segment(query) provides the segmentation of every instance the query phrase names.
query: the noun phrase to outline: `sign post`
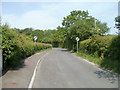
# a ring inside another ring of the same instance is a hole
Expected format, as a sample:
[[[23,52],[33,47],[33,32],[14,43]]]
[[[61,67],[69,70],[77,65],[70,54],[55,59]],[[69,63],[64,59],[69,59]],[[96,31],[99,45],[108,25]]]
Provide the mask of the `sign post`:
[[[77,45],[77,54],[78,52],[78,43],[79,39],[80,38],[76,37]]]
[[[37,50],[37,46],[36,39],[37,41],[37,36],[35,36],[33,37],[35,44],[35,50]]]

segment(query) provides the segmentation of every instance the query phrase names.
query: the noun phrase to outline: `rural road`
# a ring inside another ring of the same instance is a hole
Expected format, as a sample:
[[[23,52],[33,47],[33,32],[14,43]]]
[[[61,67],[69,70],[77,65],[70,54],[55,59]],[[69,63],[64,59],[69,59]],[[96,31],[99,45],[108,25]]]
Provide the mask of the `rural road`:
[[[40,55],[45,57],[41,58],[41,61],[38,66],[35,75],[32,85],[32,88],[118,88],[118,80],[117,75],[111,73],[107,71],[105,71],[99,68],[95,65],[90,63],[83,59],[74,55],[74,54],[70,52],[65,49],[57,48],[53,48],[53,49],[48,51],[48,52],[41,54],[43,55]],[[3,85],[4,88],[7,88],[7,85],[4,85],[9,82],[10,82],[9,75],[10,73],[11,75],[12,73],[11,78],[13,78],[13,72],[15,72],[16,71],[11,71],[11,73],[10,72],[5,75],[4,78],[5,81],[2,82],[4,82]],[[24,83],[25,81],[25,77],[26,77],[27,80],[23,87],[25,87],[29,86],[28,81],[29,83],[32,76],[33,71],[31,71],[32,73],[26,76],[24,76]],[[19,76],[19,70],[15,73],[20,79],[20,76],[22,77],[22,74]],[[16,80],[16,84],[17,82],[17,76],[15,76],[16,78],[14,81]],[[24,71],[25,74],[25,71],[23,70],[22,69],[22,73]],[[21,86],[22,88],[22,84],[20,84]],[[28,71],[30,70],[25,69]],[[19,86],[20,85],[16,86],[19,87]],[[11,79],[12,80],[13,82],[13,79]],[[21,68],[23,69],[25,68]],[[30,77],[29,79],[29,75]],[[6,79],[7,77],[7,81]],[[22,80],[21,78],[20,80]],[[35,59],[35,56],[34,57]],[[29,65],[28,66],[29,68]],[[10,88],[10,85],[9,86]]]
[[[50,51],[46,57],[44,57],[41,63],[38,67],[38,68],[35,79],[33,86],[33,88],[117,88],[118,86],[117,81],[111,80],[113,81],[108,80],[108,77],[110,80],[110,78],[114,79],[111,77],[110,76],[110,72],[109,75],[103,71],[101,70],[96,66],[91,64],[77,57],[71,53],[69,52],[65,49],[52,49],[54,50]]]

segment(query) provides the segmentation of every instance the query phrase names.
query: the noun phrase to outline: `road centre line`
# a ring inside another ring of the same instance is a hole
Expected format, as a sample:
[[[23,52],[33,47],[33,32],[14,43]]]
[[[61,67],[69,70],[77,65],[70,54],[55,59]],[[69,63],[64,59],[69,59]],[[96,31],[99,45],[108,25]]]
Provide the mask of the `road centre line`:
[[[29,84],[28,89],[31,90],[33,85],[36,74],[38,66],[41,61],[44,57],[48,55],[48,51],[45,55],[44,53],[44,56],[39,59],[34,70],[31,80]]]

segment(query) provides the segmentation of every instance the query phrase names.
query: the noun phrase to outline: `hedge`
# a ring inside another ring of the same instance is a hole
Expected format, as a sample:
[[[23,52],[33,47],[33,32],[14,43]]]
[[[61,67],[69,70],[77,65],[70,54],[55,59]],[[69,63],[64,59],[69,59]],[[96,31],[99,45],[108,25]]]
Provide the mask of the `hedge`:
[[[91,38],[80,42],[80,49],[79,50],[83,52],[97,56],[101,58],[108,57],[113,57],[112,53],[115,52],[117,51],[112,49],[115,48],[118,50],[119,48],[119,44],[116,48],[116,46],[114,46],[120,42],[114,42],[116,38],[117,40],[118,36],[113,35],[109,35],[107,36],[100,36],[96,37],[98,36],[94,37]],[[114,55],[120,56],[118,54],[118,53]]]
[[[3,69],[10,67],[10,68],[14,67],[19,64],[21,59],[29,56],[33,54],[37,51],[45,49],[50,48],[53,46],[50,44],[36,43],[32,41],[32,39],[27,36],[16,31],[14,31],[7,26],[9,25],[5,25],[0,27],[2,27],[2,45],[3,51],[2,49],[3,53]]]
[[[99,63],[100,65],[101,66],[114,71],[120,73],[120,69],[118,68],[120,65],[120,36],[114,35],[107,35],[105,36],[96,36],[86,40],[80,42],[79,51],[79,52],[84,53],[85,53],[94,57],[98,57],[100,61],[99,61],[98,65]]]

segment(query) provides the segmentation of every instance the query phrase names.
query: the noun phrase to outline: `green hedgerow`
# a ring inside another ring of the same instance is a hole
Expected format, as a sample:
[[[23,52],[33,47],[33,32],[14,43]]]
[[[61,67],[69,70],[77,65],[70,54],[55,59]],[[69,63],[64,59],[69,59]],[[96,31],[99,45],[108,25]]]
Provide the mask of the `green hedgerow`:
[[[51,44],[35,43],[27,36],[23,34],[21,34],[11,29],[10,29],[8,25],[3,25],[2,27],[1,25],[2,31],[2,45],[3,51],[2,49],[3,53],[3,68],[4,70],[7,66],[8,68],[10,67],[14,67],[19,64],[21,59],[31,55],[35,53],[37,51],[49,48],[53,47],[52,46]]]

